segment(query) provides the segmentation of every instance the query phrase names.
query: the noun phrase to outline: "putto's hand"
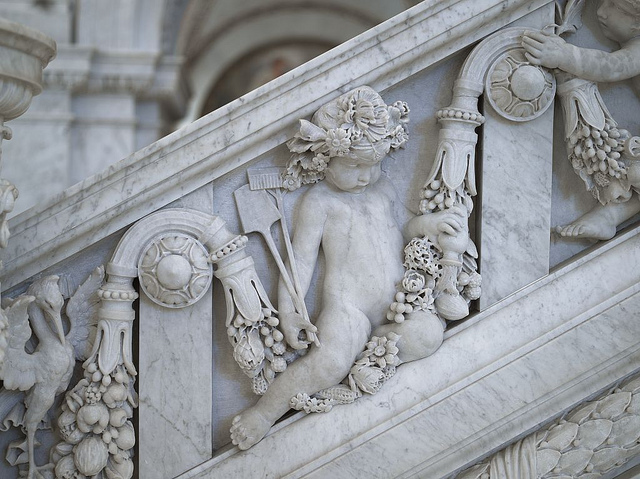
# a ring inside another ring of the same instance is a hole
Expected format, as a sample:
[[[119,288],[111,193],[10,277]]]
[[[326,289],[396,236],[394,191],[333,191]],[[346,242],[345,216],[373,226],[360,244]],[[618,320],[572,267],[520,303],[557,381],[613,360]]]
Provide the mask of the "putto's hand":
[[[526,51],[525,55],[528,61],[535,65],[540,65],[549,68],[561,68],[561,66],[566,60],[569,54],[566,50],[567,43],[560,37],[554,34],[542,32],[528,31],[524,33],[522,40],[522,46]]]
[[[299,336],[302,331],[305,331],[308,337],[308,333],[316,333],[317,329],[314,325],[305,320],[302,315],[295,313],[289,313],[280,315],[280,326],[287,342],[293,349],[307,349],[309,342],[304,340],[301,340]]]

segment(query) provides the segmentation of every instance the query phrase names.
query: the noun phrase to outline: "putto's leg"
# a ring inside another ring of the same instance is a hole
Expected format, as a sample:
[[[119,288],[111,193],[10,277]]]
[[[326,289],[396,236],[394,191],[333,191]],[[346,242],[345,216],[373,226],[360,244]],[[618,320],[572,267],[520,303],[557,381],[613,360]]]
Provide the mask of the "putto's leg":
[[[340,308],[325,308],[318,319],[317,324],[322,345],[319,349],[312,345],[308,354],[292,363],[270,386],[265,394],[256,405],[234,418],[231,430],[232,442],[242,449],[248,449],[263,438],[277,419],[290,409],[290,400],[299,393],[313,394],[321,390],[335,385],[347,376],[356,357],[362,350],[368,339],[371,328],[368,318],[361,312],[352,308],[342,307]]]

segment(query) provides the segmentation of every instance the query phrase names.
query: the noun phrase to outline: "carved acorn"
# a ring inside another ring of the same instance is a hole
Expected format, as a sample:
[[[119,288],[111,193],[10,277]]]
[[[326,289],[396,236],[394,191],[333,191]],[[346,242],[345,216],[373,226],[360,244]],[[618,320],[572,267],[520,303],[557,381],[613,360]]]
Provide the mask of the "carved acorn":
[[[93,476],[97,474],[105,468],[109,455],[106,445],[99,437],[91,436],[84,439],[75,447],[74,454],[74,463],[79,471],[86,476]]]
[[[100,404],[86,404],[80,408],[77,414],[77,425],[79,430],[85,433],[92,432],[96,434],[101,434],[106,428],[109,423],[109,412],[107,408],[104,404],[98,403]]]
[[[110,458],[107,465],[105,470],[107,479],[130,479],[133,475],[134,468],[133,463],[130,458],[125,458],[119,455],[117,455],[112,458]]]

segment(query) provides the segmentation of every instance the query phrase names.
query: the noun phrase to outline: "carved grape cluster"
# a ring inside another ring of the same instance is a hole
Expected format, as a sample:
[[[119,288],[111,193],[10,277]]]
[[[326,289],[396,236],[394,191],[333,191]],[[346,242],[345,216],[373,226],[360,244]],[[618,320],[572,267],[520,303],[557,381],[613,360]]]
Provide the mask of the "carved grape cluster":
[[[238,313],[235,317],[233,323],[228,326],[227,331],[228,336],[234,347],[234,358],[245,374],[252,378],[252,387],[255,394],[261,395],[265,393],[269,385],[275,378],[276,374],[284,371],[289,363],[294,359],[285,342],[283,333],[278,329],[279,320],[272,309],[265,307],[260,314],[260,318],[256,323]]]
[[[592,177],[597,187],[606,187],[609,183],[611,178],[619,179],[625,177],[626,171],[623,163],[619,161],[624,149],[624,143],[630,136],[628,131],[618,128],[613,120],[606,119],[603,130],[587,125],[581,117],[576,128],[570,136],[568,141],[569,149],[569,158],[574,169],[581,171]]]

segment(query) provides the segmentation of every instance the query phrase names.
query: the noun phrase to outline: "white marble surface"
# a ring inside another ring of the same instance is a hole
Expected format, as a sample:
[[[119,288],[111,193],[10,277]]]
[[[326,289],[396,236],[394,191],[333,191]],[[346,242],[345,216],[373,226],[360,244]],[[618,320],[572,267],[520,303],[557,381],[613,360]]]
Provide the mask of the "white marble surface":
[[[5,254],[5,286],[10,287],[94,243],[100,239],[267,151],[291,136],[295,120],[313,112],[337,91],[344,91],[357,85],[368,84],[379,91],[387,88],[544,4],[550,0],[538,0],[534,2],[488,0],[481,2],[466,0],[439,2],[432,0],[423,3],[299,68],[134,154],[103,172],[69,189],[51,201],[13,218],[12,227],[14,238]]]
[[[484,111],[486,119],[482,134],[483,151],[481,185],[481,202],[478,210],[479,228],[480,271],[483,278],[482,295],[478,301],[482,310],[548,273],[549,269],[553,124],[553,108],[549,109],[540,118],[515,126],[508,127],[508,121],[500,117],[487,105]]]
[[[229,450],[180,478],[231,477],[352,477],[366,474],[370,477],[444,477],[501,445],[504,440],[526,432],[636,369],[640,363],[640,322],[636,321],[640,310],[640,273],[634,265],[640,261],[640,228],[635,228],[544,279],[531,285],[452,331],[436,355],[401,367],[395,377],[377,395],[360,400],[356,405],[337,407],[330,414],[290,418],[248,452]],[[594,288],[584,278],[598,278],[600,287]],[[264,461],[263,457],[277,457],[277,461]]]
[[[171,478],[211,458],[213,450],[212,437],[213,410],[213,390],[219,386],[213,382],[213,332],[212,311],[213,307],[212,290],[211,289],[195,304],[182,309],[168,309],[155,304],[141,291],[138,322],[139,337],[138,388],[140,402],[138,412],[138,459],[140,478]],[[212,209],[212,191],[210,186],[199,189],[172,204],[171,208],[187,208],[209,213]]]

